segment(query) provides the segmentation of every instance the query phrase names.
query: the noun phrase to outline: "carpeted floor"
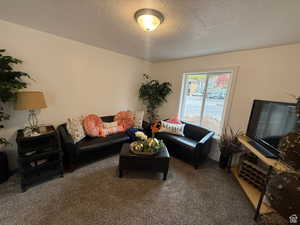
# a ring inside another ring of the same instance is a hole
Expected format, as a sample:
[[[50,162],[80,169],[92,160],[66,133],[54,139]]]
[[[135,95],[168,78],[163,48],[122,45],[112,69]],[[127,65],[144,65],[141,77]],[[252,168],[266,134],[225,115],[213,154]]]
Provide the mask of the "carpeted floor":
[[[9,181],[0,185],[0,225],[7,225],[57,225],[82,225],[86,224],[101,225],[142,225],[146,224],[163,225],[250,225],[256,224],[253,220],[254,211],[248,200],[232,176],[218,168],[216,162],[210,161],[197,170],[191,166],[179,160],[171,158],[169,175],[167,181],[162,181],[160,174],[150,174],[142,172],[131,172],[125,173],[122,179],[117,177],[118,156],[113,156],[80,168],[72,173],[67,173],[64,178],[58,178],[34,187],[24,193],[20,192],[17,176],[11,177]]]

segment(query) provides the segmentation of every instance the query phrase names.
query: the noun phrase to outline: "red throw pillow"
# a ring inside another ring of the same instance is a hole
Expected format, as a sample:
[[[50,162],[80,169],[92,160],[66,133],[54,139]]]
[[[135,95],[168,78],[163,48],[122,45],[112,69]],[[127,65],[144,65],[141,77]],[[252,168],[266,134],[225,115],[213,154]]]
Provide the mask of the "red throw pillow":
[[[97,115],[91,114],[84,118],[83,124],[84,128],[85,131],[88,136],[95,137],[99,136],[100,132],[100,131],[102,128],[102,121]]]
[[[179,118],[178,117],[177,115],[176,117],[172,117],[168,120],[165,122],[176,124],[182,124]]]
[[[134,125],[134,116],[132,112],[128,111],[121,111],[123,112],[119,112],[114,118],[114,121],[117,121],[119,126],[121,126],[126,130],[133,127]]]

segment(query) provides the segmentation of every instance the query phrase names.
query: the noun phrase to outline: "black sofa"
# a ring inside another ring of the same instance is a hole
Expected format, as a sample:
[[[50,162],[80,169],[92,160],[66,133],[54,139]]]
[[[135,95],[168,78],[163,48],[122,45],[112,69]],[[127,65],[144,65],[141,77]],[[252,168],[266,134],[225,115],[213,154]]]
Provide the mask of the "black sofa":
[[[74,144],[73,139],[66,129],[66,123],[65,123],[58,126],[58,130],[60,134],[62,146],[64,153],[64,164],[68,167],[73,171],[77,167],[78,163],[83,156],[88,154],[93,158],[93,152],[95,156],[95,154],[106,155],[118,153],[125,142],[129,142],[129,137],[123,132],[118,133],[110,135],[106,137],[91,137],[87,136],[76,144]],[[113,122],[114,116],[105,116],[101,117],[102,121],[107,122]]]
[[[105,137],[91,137],[87,136],[76,144],[75,145],[72,137],[71,137],[66,128],[66,123],[57,126],[61,139],[62,148],[64,153],[64,164],[73,171],[81,160],[82,156],[87,155],[91,155],[93,158],[93,152],[104,156],[107,155],[120,153],[123,143],[130,142],[130,138],[123,132],[118,133]],[[197,170],[200,163],[206,159],[210,151],[210,146],[214,133],[203,127],[183,122],[181,123],[185,123],[184,133],[185,137],[163,132],[156,133],[156,137],[163,140],[167,147],[170,154],[176,157],[181,158],[192,163]],[[149,137],[151,134],[150,124],[144,121],[143,121],[143,130]],[[115,116],[105,116],[101,118],[103,122],[112,122],[114,117]]]
[[[160,132],[156,133],[156,138],[163,140],[167,147],[170,154],[176,157],[192,163],[197,170],[199,164],[206,160],[211,148],[212,137],[213,137],[215,133],[203,127],[181,121],[185,124],[184,131],[184,136],[180,136],[164,132]]]

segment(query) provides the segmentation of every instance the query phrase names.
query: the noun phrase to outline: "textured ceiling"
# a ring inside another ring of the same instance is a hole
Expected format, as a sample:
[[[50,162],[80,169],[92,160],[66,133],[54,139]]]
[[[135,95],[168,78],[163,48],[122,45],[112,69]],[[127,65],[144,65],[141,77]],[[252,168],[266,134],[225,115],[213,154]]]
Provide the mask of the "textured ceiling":
[[[55,34],[64,37],[132,56],[149,60],[156,61],[188,57],[245,49],[300,42],[300,0],[294,0],[0,0],[0,19],[31,27],[35,29]],[[163,12],[166,21],[154,32],[146,33],[136,24],[133,18],[135,11],[141,8],[153,8]]]

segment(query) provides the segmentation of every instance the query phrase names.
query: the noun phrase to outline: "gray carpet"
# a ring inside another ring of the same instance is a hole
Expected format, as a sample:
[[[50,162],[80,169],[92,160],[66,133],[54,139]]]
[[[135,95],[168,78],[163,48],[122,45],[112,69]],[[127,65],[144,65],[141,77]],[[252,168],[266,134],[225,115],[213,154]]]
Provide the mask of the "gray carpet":
[[[72,173],[67,173],[64,178],[58,178],[34,187],[24,193],[20,192],[18,177],[13,175],[7,183],[0,185],[0,225],[28,224],[35,225],[73,225],[95,224],[104,225],[108,224],[117,225],[137,225],[149,224],[159,225],[251,225],[257,224],[253,221],[254,211],[246,197],[232,176],[218,168],[216,162],[210,161],[197,170],[191,166],[177,159],[171,158],[169,175],[167,181],[161,181],[161,175],[141,172],[126,172],[121,180],[117,175],[118,156],[114,156],[80,168]]]

